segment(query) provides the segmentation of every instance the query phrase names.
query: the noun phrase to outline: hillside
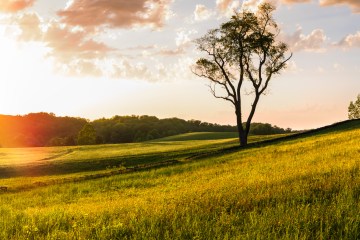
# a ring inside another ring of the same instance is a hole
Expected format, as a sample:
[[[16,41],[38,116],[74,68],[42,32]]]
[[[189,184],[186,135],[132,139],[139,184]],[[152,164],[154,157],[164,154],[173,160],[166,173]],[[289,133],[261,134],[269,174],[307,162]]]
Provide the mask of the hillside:
[[[360,120],[349,121],[308,133],[254,144],[246,148],[235,148],[237,142],[233,139],[213,140],[196,140],[169,142],[154,142],[120,145],[104,145],[75,148],[53,148],[23,149],[18,152],[31,150],[30,158],[25,159],[11,149],[0,149],[1,170],[16,169],[33,164],[37,166],[56,165],[65,171],[57,173],[45,168],[32,175],[24,170],[22,174],[7,176],[0,180],[0,186],[8,186],[8,191],[0,194],[0,210],[2,217],[0,239],[20,239],[24,238],[43,239],[156,239],[280,239],[358,239],[360,235],[360,141]],[[111,161],[108,169],[99,168],[96,172],[84,167],[91,163],[95,166],[106,166]]]
[[[194,132],[192,133],[188,133],[176,135],[171,136],[163,138],[152,140],[155,141],[180,141],[199,140],[211,140],[222,139],[237,138],[239,133],[235,132]]]

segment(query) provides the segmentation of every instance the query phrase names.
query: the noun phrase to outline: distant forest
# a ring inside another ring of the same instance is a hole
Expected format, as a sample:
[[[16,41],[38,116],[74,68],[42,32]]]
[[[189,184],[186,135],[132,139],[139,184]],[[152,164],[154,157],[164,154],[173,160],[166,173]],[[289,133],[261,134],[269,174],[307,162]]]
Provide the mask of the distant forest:
[[[186,120],[175,118],[159,119],[153,116],[115,116],[109,119],[103,118],[92,121],[87,120],[83,118],[69,117],[58,117],[51,113],[32,113],[21,116],[0,115],[0,147],[30,147],[53,146],[64,146],[92,144],[127,143],[145,141],[178,134],[193,132],[237,132],[236,126],[214,124],[195,120]],[[265,123],[252,123],[251,127],[250,134],[257,135],[278,134],[291,132],[291,129],[285,129]]]

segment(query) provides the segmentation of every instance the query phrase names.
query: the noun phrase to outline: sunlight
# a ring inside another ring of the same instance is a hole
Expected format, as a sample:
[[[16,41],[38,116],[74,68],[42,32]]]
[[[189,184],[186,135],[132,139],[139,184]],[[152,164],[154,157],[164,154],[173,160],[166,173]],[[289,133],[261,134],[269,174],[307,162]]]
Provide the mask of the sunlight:
[[[57,72],[54,68],[55,64],[53,59],[47,56],[49,50],[45,47],[44,43],[28,42],[24,43],[16,41],[16,36],[9,36],[4,26],[0,26],[0,88],[0,113],[14,115],[45,111],[63,115],[74,115],[93,116],[94,107],[102,104],[106,106],[114,102],[114,96],[120,95],[126,96],[131,85],[123,81],[119,81],[112,79],[89,77],[75,78],[62,73]]]
[[[28,42],[24,43],[16,41],[16,34],[12,35],[6,32],[5,27],[0,26],[0,94],[0,113],[12,115],[25,114],[32,112],[53,112],[57,115],[64,115],[76,116],[80,115],[86,118],[98,118],[104,116],[120,114],[119,109],[127,110],[127,114],[134,114],[134,109],[121,99],[130,98],[132,103],[136,103],[137,100],[131,97],[136,92],[143,92],[148,91],[149,84],[103,77],[71,77],[62,72],[57,72],[54,68],[55,64],[55,60],[47,56],[49,50],[45,47],[44,43]],[[106,110],[111,110],[111,113],[107,113]],[[93,110],[98,108],[98,112]]]
[[[5,149],[1,149],[0,162],[1,166],[10,166],[17,165],[32,164],[38,162],[40,162],[46,160],[51,156],[56,155],[57,153],[54,149],[50,148],[3,148]]]
[[[17,114],[25,112],[29,99],[35,99],[40,96],[32,94],[33,87],[46,78],[48,73],[51,71],[51,66],[44,61],[43,58],[47,51],[45,47],[37,43],[26,43],[26,45],[22,45],[21,43],[17,43],[15,38],[6,33],[4,26],[0,31],[0,67],[1,65],[0,74],[0,100],[2,103],[0,107],[0,112],[10,114]]]

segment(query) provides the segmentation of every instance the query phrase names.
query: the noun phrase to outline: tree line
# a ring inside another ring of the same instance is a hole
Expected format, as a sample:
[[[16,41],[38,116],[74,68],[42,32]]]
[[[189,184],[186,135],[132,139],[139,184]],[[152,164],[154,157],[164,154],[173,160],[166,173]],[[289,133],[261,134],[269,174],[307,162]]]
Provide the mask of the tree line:
[[[103,118],[92,121],[83,118],[75,117],[58,117],[51,113],[42,113],[32,113],[25,115],[19,116],[0,115],[0,145],[3,147],[31,147],[54,146],[65,146],[95,144],[126,143],[146,141],[173,135],[191,132],[236,132],[238,127],[229,125],[222,125],[204,122],[197,120],[185,120],[177,118],[172,118],[160,119],[154,116],[115,116],[111,118]],[[250,133],[256,135],[290,133],[292,129],[285,129],[266,123],[252,123]]]

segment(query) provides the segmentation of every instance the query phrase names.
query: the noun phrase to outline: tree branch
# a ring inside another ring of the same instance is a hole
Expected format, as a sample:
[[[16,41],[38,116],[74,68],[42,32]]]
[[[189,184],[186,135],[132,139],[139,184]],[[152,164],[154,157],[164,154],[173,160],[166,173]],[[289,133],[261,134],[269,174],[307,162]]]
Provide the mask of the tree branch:
[[[230,96],[225,97],[216,95],[215,85],[213,88],[210,84],[209,86],[210,90],[214,97],[216,98],[225,100],[230,102],[235,105],[234,99],[233,101],[230,97],[229,99]]]

